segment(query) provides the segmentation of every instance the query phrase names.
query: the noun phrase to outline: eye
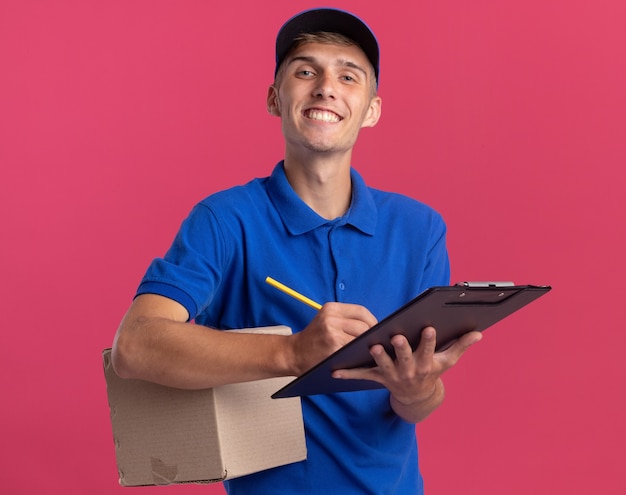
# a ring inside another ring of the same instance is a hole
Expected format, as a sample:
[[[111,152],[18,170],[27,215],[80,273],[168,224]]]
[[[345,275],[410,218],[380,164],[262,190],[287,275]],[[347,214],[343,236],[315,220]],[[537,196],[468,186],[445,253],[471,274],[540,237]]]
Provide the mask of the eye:
[[[358,82],[358,78],[351,74],[345,74],[341,76],[341,78],[342,80],[349,83],[354,83]]]
[[[304,77],[311,77],[315,75],[313,71],[308,69],[303,69],[297,72],[298,77],[299,76]]]

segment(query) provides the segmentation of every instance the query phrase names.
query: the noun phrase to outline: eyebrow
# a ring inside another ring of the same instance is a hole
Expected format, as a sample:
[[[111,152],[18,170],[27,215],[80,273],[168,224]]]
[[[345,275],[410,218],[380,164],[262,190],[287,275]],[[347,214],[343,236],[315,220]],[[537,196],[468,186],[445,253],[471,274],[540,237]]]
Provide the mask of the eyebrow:
[[[354,62],[350,60],[341,58],[336,60],[338,66],[343,67],[351,68],[361,72],[367,77],[368,74],[365,68]],[[291,58],[288,62],[288,66],[295,62],[299,61],[313,64],[317,63],[317,59],[312,56],[301,55]]]

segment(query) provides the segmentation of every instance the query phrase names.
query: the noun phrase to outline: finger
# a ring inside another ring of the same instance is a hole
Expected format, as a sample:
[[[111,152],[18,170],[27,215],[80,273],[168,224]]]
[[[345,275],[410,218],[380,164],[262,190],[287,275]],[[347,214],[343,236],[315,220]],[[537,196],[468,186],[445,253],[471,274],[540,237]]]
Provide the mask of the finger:
[[[441,353],[448,363],[449,366],[453,366],[469,348],[481,340],[483,335],[481,332],[473,331],[463,335],[458,339],[447,349]]]
[[[463,335],[450,347],[454,348],[456,352],[463,353],[470,347],[481,340],[483,334],[477,331],[473,331],[467,333]]]
[[[339,328],[345,333],[353,337],[357,337],[359,336],[371,328],[369,324],[361,320],[349,319],[343,319],[339,324]]]
[[[384,373],[389,373],[394,367],[394,363],[391,357],[386,351],[383,345],[377,344],[370,349],[370,353],[374,359],[379,369]]]
[[[469,332],[462,336],[460,340],[462,344],[466,349],[477,343],[482,340],[483,333],[478,331],[472,331],[474,332]]]
[[[394,362],[382,345],[378,344],[370,348],[370,353],[376,362],[376,366],[368,368],[356,368],[336,370],[332,374],[333,377],[339,379],[362,379],[375,381],[384,385],[386,384],[386,376],[394,371]]]
[[[396,359],[397,364],[402,370],[411,369],[415,365],[414,360],[413,351],[408,341],[405,336],[401,335],[396,335],[391,339],[391,343],[394,348]]]
[[[328,302],[322,306],[323,311],[328,311],[347,318],[362,319],[373,324],[377,323],[377,320],[367,308],[361,305],[348,303],[332,302]]]
[[[340,308],[342,312],[342,316],[349,319],[358,321],[363,323],[369,328],[370,328],[378,323],[378,321],[374,315],[365,307],[360,305],[341,303],[336,303]]]
[[[420,339],[420,343],[416,351],[419,358],[426,359],[426,358],[430,359],[434,355],[436,346],[436,332],[435,328],[429,326],[423,329]]]
[[[332,373],[332,377],[336,379],[340,379],[369,380],[374,381],[385,385],[385,381],[382,375],[378,372],[379,368],[353,368],[349,369],[343,369],[337,370]]]
[[[331,302],[324,305],[322,309],[318,314],[320,318],[324,318],[331,323],[330,326],[339,329],[348,334],[354,337],[358,336],[376,324],[377,320],[368,309],[363,306],[352,304]]]

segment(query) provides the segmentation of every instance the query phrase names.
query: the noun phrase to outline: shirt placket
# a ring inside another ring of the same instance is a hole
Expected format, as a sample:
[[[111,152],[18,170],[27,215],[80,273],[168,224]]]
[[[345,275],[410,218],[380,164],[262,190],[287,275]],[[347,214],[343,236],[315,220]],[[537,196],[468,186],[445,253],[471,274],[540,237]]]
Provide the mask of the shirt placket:
[[[343,260],[346,253],[344,252],[345,248],[343,241],[342,243],[344,225],[336,224],[329,230],[329,247],[335,270],[334,284],[335,298],[336,302],[346,302],[346,296],[349,282],[346,277]]]

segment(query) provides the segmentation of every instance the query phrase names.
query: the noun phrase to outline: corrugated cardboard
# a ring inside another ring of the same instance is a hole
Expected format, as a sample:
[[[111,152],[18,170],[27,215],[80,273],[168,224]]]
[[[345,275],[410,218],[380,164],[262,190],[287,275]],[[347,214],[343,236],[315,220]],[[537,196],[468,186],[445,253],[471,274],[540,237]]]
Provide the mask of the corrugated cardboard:
[[[109,348],[102,351],[120,485],[125,486],[162,485],[178,483],[212,483],[307,459],[300,398],[274,400],[269,397],[293,378],[283,377],[230,385],[203,390],[181,390],[139,380],[121,379],[113,372]],[[242,330],[249,332],[289,334],[291,330],[287,326]]]

